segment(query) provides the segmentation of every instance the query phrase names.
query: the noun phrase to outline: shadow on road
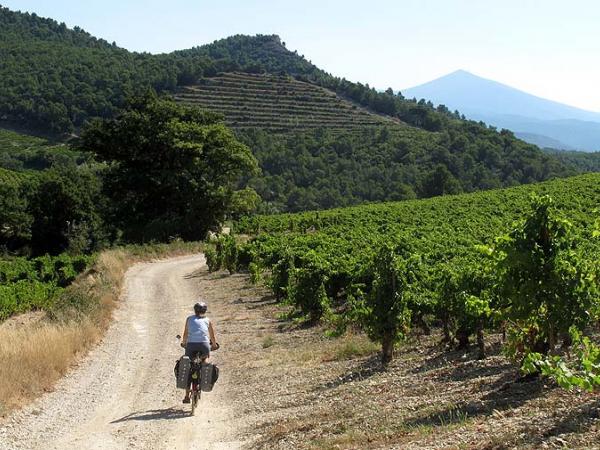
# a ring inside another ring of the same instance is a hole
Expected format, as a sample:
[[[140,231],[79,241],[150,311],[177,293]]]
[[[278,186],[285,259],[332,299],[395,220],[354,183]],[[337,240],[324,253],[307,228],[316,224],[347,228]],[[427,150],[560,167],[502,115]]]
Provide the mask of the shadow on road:
[[[130,421],[140,421],[163,420],[174,420],[189,417],[189,412],[182,409],[175,408],[151,410],[140,412],[135,412],[127,415],[119,419],[117,419],[111,422],[112,424]]]

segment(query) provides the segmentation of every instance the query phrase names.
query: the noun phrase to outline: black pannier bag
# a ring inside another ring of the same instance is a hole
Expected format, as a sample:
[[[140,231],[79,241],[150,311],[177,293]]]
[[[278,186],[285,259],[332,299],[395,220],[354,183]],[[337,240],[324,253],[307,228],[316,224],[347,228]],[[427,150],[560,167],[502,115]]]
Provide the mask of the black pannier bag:
[[[177,388],[182,389],[187,389],[189,386],[189,380],[191,365],[191,360],[187,356],[183,356],[178,360],[177,360],[175,365],[174,370],[176,381]]]
[[[219,374],[219,370],[217,366],[213,364],[209,363],[202,363],[201,368],[201,380],[200,387],[203,392],[209,392],[213,390],[214,385],[218,378]]]

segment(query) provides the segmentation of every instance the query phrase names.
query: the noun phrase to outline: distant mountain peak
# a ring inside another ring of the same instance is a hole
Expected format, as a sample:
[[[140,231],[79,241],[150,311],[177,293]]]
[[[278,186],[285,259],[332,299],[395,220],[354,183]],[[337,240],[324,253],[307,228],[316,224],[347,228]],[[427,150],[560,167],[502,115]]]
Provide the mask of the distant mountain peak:
[[[464,69],[458,69],[448,74],[447,76],[477,76],[472,73]]]
[[[561,142],[572,148],[594,150],[600,149],[600,113],[588,111],[539,97],[499,82],[481,77],[463,69],[460,69],[416,87],[402,90],[404,97],[430,100],[435,104],[442,104],[452,110],[457,110],[471,119],[480,120],[494,126],[511,129],[523,136],[536,136],[536,139],[524,139],[537,144],[545,138],[544,142]]]

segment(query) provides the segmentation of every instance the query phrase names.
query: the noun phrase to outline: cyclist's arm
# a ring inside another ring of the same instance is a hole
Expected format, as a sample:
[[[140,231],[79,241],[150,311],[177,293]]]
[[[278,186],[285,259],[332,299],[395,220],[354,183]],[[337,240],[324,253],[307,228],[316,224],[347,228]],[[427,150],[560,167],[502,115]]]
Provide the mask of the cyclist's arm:
[[[210,321],[209,324],[209,329],[210,341],[212,345],[216,344],[216,337],[212,321]]]
[[[186,318],[185,326],[182,339],[182,342],[185,346],[187,344],[188,334],[188,321]]]

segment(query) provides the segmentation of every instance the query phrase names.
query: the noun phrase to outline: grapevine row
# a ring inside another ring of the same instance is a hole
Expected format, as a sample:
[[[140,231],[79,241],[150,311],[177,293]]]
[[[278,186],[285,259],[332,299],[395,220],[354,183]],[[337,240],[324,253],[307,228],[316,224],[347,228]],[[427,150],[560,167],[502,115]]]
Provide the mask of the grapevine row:
[[[517,188],[409,202],[373,205],[311,213],[256,217],[240,221],[236,230],[254,236],[242,244],[230,236],[220,238],[215,249],[206,253],[211,270],[224,266],[231,271],[248,270],[254,282],[263,277],[278,299],[291,303],[310,320],[316,321],[324,317],[336,324],[359,326],[382,345],[383,364],[392,360],[394,344],[416,326],[426,331],[432,326],[441,326],[445,341],[465,349],[476,336],[480,357],[485,356],[485,333],[501,329],[508,333],[507,350],[521,363],[524,370],[555,372],[559,362],[549,359],[562,346],[585,342],[578,337],[599,317],[600,250],[597,207],[600,203],[600,176],[596,174]],[[589,388],[600,381],[589,374],[581,377],[572,376],[566,384],[577,384]]]

